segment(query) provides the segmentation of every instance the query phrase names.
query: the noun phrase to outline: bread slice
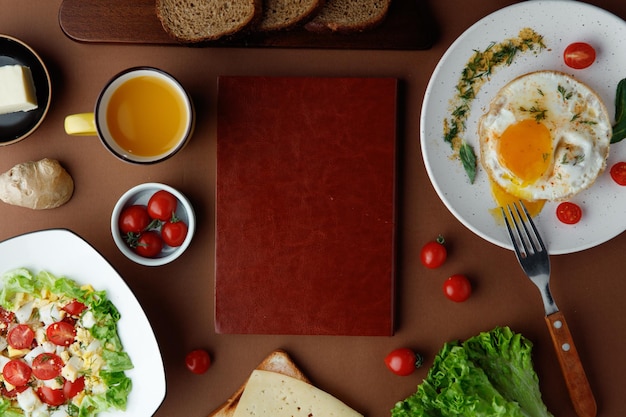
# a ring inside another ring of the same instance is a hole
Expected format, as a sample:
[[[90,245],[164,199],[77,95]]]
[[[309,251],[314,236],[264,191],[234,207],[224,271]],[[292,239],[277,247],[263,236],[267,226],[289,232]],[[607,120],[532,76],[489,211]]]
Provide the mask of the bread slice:
[[[387,15],[391,0],[327,0],[325,5],[314,18],[305,25],[306,29],[312,32],[357,32],[367,30],[373,28],[381,23]]]
[[[295,378],[305,382],[310,383],[308,379],[295,364],[287,353],[282,348],[274,351],[263,360],[255,369],[275,372]],[[210,414],[209,417],[232,417],[245,388],[247,380],[228,400]]]
[[[325,0],[263,0],[263,11],[261,19],[257,27],[258,31],[270,31],[291,29],[307,21],[314,16],[321,7],[325,4]]]
[[[214,40],[240,32],[255,23],[262,13],[262,0],[156,0],[156,13],[165,31],[172,37],[182,43],[195,43]]]

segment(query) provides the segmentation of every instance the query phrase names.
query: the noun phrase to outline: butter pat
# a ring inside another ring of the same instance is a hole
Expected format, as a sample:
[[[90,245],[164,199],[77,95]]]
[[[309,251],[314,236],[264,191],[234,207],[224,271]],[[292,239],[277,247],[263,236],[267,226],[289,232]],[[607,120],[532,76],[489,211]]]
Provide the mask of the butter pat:
[[[234,417],[364,417],[349,407],[338,399],[306,382],[279,373],[268,371],[254,370],[247,383],[234,413]]]
[[[0,114],[4,114],[22,111],[24,112],[36,109],[38,107],[33,78],[29,67],[18,65],[9,65],[0,67]]]

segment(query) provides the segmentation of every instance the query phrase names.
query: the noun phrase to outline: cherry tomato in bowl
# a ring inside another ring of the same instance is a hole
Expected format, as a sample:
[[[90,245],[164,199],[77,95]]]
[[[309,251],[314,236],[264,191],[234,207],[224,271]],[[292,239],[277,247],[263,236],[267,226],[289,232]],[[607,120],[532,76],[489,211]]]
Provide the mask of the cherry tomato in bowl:
[[[401,376],[407,376],[411,374],[423,364],[423,357],[412,350],[408,348],[398,348],[389,353],[385,358],[384,361],[388,369],[395,374]]]
[[[186,224],[175,218],[171,220],[164,223],[161,228],[161,235],[163,240],[166,245],[173,247],[178,247],[183,244],[188,232],[188,228]]]
[[[445,261],[447,257],[447,250],[444,244],[444,238],[440,235],[436,241],[432,241],[428,242],[423,246],[421,250],[420,257],[422,264],[426,267],[432,269],[440,267]]]
[[[567,46],[564,51],[563,58],[566,65],[574,69],[583,69],[592,65],[596,57],[595,49],[589,44],[584,42],[576,42]]]
[[[470,296],[472,292],[472,288],[471,284],[469,280],[465,275],[460,274],[456,274],[451,276],[444,281],[443,287],[443,291],[446,297],[452,301],[457,302],[462,302],[467,300]]]
[[[186,355],[185,360],[186,367],[194,374],[202,374],[206,372],[209,368],[211,364],[211,359],[209,354],[206,350],[202,349],[196,349],[191,351]]]
[[[151,219],[148,213],[146,206],[135,204],[128,207],[123,210],[119,218],[119,227],[122,233],[126,234],[131,233],[139,233],[145,230],[151,222]]]
[[[151,196],[147,204],[147,212],[152,219],[157,219],[165,222],[170,220],[175,215],[178,203],[176,197],[170,192],[166,190],[159,190]]]

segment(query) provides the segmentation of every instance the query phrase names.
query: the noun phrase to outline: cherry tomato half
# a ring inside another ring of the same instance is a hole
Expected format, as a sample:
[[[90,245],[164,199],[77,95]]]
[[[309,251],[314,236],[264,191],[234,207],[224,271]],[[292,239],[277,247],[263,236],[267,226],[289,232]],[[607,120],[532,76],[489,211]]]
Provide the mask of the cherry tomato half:
[[[164,243],[172,247],[177,247],[182,245],[187,235],[188,231],[188,226],[183,221],[177,220],[171,220],[173,221],[168,221],[162,225],[161,231],[161,235]]]
[[[53,353],[41,353],[33,359],[32,366],[32,372],[35,377],[42,380],[50,380],[59,376],[64,366],[63,360],[57,355]]]
[[[161,190],[153,194],[149,200],[147,206],[148,215],[153,219],[157,219],[163,221],[167,221],[171,219],[174,214],[175,214],[178,202],[175,196],[166,190]]]
[[[9,330],[7,337],[7,341],[10,346],[15,349],[23,349],[30,348],[34,339],[35,335],[34,331],[26,324],[19,324]]]
[[[622,186],[626,186],[626,162],[617,162],[612,166],[610,170],[610,174],[613,180],[618,184]]]
[[[71,324],[64,321],[59,321],[61,322],[56,322],[49,325],[46,330],[46,335],[49,341],[59,346],[68,346],[73,343],[76,335],[76,331],[75,327]]]
[[[26,363],[22,361],[17,359],[13,359],[6,363],[2,371],[3,376],[5,380],[12,385],[16,387],[20,387],[26,385],[31,377],[32,371],[30,367]]]
[[[564,61],[566,65],[574,69],[583,69],[592,65],[596,57],[595,49],[589,44],[582,42],[576,42],[567,46],[563,55]]]
[[[445,261],[447,257],[447,251],[444,245],[444,239],[440,235],[436,241],[431,241],[427,243],[422,247],[420,256],[422,264],[428,268],[432,269],[437,268],[442,265]]]
[[[471,294],[472,290],[471,283],[465,275],[460,274],[456,274],[451,276],[445,281],[444,280],[443,291],[447,298],[455,302],[462,302],[468,299]]]
[[[144,257],[153,258],[157,256],[161,251],[163,247],[163,241],[161,237],[157,232],[153,231],[149,231],[141,234],[136,244],[135,249],[136,253]]]
[[[79,376],[75,381],[65,380],[63,387],[63,392],[66,399],[70,399],[72,398],[84,390],[85,386],[84,376]]]
[[[188,369],[192,372],[196,374],[202,374],[206,372],[209,368],[211,364],[211,359],[209,354],[206,350],[202,349],[196,349],[191,351],[186,355],[185,362]]]
[[[582,210],[579,206],[574,203],[570,202],[563,202],[557,206],[556,213],[557,218],[563,223],[572,225],[577,223],[581,220],[582,216]]]
[[[63,389],[54,389],[47,386],[42,386],[37,389],[37,393],[41,400],[45,403],[51,406],[59,406],[65,403],[66,399],[64,394]]]
[[[132,205],[122,210],[118,223],[120,230],[123,234],[134,233],[139,233],[145,230],[151,222],[151,219],[148,213],[146,206],[140,205]]]
[[[423,360],[421,356],[410,349],[406,348],[401,348],[391,351],[385,358],[385,363],[389,370],[399,376],[407,376],[411,374],[422,365]]]
[[[87,308],[86,305],[79,301],[75,300],[73,300],[61,308],[65,311],[72,316],[76,316],[77,317]]]

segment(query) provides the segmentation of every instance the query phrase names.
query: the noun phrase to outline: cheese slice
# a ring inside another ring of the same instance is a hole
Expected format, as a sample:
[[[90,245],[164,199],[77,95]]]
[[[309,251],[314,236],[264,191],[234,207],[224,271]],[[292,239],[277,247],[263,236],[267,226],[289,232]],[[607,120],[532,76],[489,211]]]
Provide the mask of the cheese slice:
[[[234,412],[234,417],[364,417],[355,411],[339,400],[327,393],[301,380],[275,372],[259,370],[254,370],[246,384],[245,389]]]
[[[0,67],[0,114],[4,114],[22,111],[29,111],[38,108],[34,84],[30,68],[19,65],[7,65]]]

